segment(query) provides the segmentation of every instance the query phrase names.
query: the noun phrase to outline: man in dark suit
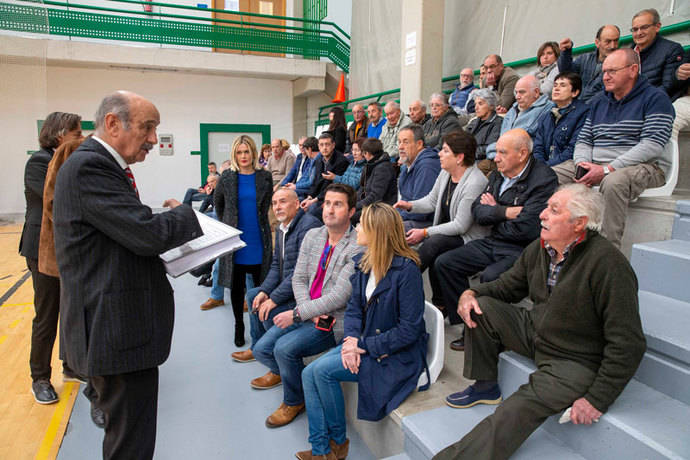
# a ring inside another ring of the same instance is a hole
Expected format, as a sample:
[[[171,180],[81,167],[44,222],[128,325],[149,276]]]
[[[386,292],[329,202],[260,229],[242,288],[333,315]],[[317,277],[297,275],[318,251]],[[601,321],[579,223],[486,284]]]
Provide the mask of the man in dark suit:
[[[44,185],[49,164],[56,148],[63,143],[81,137],[81,117],[75,113],[53,112],[46,117],[39,134],[40,150],[32,154],[26,164],[24,180],[25,186],[26,210],[25,221],[20,241],[19,252],[25,257],[31,274],[34,291],[35,316],[32,325],[30,360],[30,366],[32,381],[32,392],[36,401],[40,404],[50,404],[58,401],[58,396],[50,381],[51,375],[51,358],[57,332],[60,294],[60,279],[38,271],[39,246],[42,218]],[[66,362],[63,362],[63,381],[81,381],[80,377],[73,373]]]
[[[91,402],[105,413],[104,458],[152,459],[155,445],[159,367],[169,356],[173,328],[174,304],[173,293],[158,255],[199,236],[202,232],[191,207],[168,203],[174,209],[157,215],[140,202],[134,178],[128,165],[141,160],[157,141],[156,128],[159,123],[159,113],[151,102],[135,94],[121,91],[105,97],[96,114],[94,136],[83,143],[62,166],[57,178],[54,201],[56,253],[62,284],[60,337],[66,359],[77,373],[88,376],[96,396]]]

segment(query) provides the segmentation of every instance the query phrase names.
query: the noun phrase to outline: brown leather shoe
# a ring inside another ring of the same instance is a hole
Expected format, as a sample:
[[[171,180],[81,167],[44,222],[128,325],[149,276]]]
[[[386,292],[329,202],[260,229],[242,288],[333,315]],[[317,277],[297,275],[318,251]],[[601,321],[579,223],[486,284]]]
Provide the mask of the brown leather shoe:
[[[349,439],[347,439],[341,444],[337,444],[332,438],[329,442],[332,454],[333,452],[337,459],[338,460],[342,460],[346,459],[349,451]]]
[[[269,389],[280,385],[282,381],[280,376],[272,373],[273,372],[269,371],[263,376],[253,379],[250,383],[251,387],[262,390]]]
[[[210,298],[199,307],[203,311],[209,310],[219,306],[223,306],[225,301],[221,300],[216,300],[212,298]]]
[[[250,349],[242,351],[234,352],[231,354],[232,359],[237,362],[244,363],[255,361],[255,357],[254,357],[251,349]]]
[[[283,426],[288,424],[294,420],[305,408],[305,403],[293,406],[286,405],[285,403],[282,403],[277,410],[267,418],[265,423],[267,427],[272,428]]]
[[[302,451],[295,453],[296,457],[300,460],[336,460],[336,456],[332,451],[325,455],[319,455],[317,456],[313,455],[311,449],[306,451]]]

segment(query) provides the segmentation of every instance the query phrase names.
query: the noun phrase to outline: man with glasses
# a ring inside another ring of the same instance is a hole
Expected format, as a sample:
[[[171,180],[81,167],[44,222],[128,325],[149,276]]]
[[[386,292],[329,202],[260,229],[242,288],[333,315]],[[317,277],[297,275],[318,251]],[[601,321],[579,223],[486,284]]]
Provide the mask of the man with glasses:
[[[619,48],[620,29],[615,25],[603,25],[597,32],[595,40],[596,49],[589,53],[582,54],[573,60],[572,55],[573,41],[569,38],[564,38],[559,44],[561,53],[558,59],[558,67],[560,72],[572,71],[580,75],[582,82],[582,92],[578,99],[582,102],[587,102],[597,93],[603,89],[601,68],[604,60],[610,53]]]
[[[640,73],[645,76],[651,85],[663,88],[669,95],[673,94],[676,85],[675,72],[682,62],[683,50],[680,44],[666,39],[658,35],[661,25],[659,13],[654,8],[642,10],[633,16],[631,31],[634,43],[633,48],[640,56],[641,69]]]
[[[303,358],[321,353],[335,346],[343,338],[343,320],[345,307],[353,289],[349,279],[354,271],[353,256],[362,250],[356,243],[356,233],[349,223],[355,211],[356,197],[354,189],[345,184],[330,184],[326,190],[323,208],[324,226],[309,230],[303,238],[292,277],[292,288],[296,304],[295,308],[278,314],[273,319],[274,327],[269,328],[253,346],[253,357],[270,369],[267,374],[251,381],[251,386],[257,390],[269,389],[283,383],[283,401],[277,410],[266,419],[266,427],[273,428],[289,424],[305,407],[301,376],[304,367]]]
[[[423,125],[424,141],[424,146],[439,150],[443,147],[442,139],[445,135],[453,131],[461,129],[456,113],[449,108],[448,97],[445,93],[435,93],[431,95],[429,104],[431,111],[431,118]]]
[[[495,54],[491,54],[485,58],[484,63],[486,70],[486,78],[484,83],[484,87],[489,87],[497,92],[499,96],[499,104],[496,108],[497,114],[505,114],[515,101],[514,90],[516,84],[520,76],[512,69],[504,67],[501,56]]]
[[[600,93],[590,101],[590,110],[576,144],[572,160],[553,166],[561,184],[575,182],[591,186],[599,186],[604,199],[605,210],[601,233],[619,248],[626,220],[628,204],[635,199],[647,188],[662,186],[671,167],[672,158],[664,148],[670,137],[675,114],[670,99],[662,89],[653,87],[644,77],[639,75],[639,56],[631,47],[612,52],[605,60],[602,69],[605,91]],[[580,174],[575,175],[579,166]]]
[[[477,88],[474,84],[474,71],[470,68],[463,68],[460,73],[460,81],[456,88],[450,96],[449,102],[454,111],[459,114],[464,110],[472,90]]]

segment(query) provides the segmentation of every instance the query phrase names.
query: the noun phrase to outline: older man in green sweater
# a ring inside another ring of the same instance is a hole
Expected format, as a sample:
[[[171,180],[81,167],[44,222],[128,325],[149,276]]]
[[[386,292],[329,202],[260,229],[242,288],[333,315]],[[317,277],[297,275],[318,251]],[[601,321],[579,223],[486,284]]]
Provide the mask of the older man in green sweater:
[[[571,421],[576,424],[590,424],[601,416],[615,400],[635,373],[646,347],[639,314],[636,277],[632,268],[620,251],[600,235],[603,205],[598,193],[580,184],[561,187],[549,200],[547,208],[541,213],[541,238],[528,246],[512,268],[496,280],[465,291],[459,299],[458,312],[467,325],[464,376],[476,382],[462,392],[451,395],[446,400],[451,407],[466,408],[480,403],[499,404],[502,399],[497,383],[498,354],[506,348],[534,359],[538,368],[520,388],[461,440],[441,451],[434,459],[506,459],[550,416],[571,407]],[[511,305],[527,296],[535,303],[531,311]]]

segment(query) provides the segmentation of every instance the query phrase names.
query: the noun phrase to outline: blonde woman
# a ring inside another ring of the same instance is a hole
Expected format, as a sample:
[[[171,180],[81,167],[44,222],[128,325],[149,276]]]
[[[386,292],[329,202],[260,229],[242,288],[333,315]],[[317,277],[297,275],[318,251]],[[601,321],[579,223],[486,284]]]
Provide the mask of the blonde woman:
[[[346,435],[345,409],[340,381],[359,381],[358,418],[371,421],[380,420],[397,407],[416,387],[419,376],[425,370],[427,334],[423,317],[424,307],[424,295],[418,255],[406,244],[402,218],[389,204],[378,202],[364,208],[357,230],[357,243],[367,248],[365,252],[354,257],[356,270],[351,278],[353,291],[344,316],[344,338],[343,343],[306,367],[302,374],[309,425],[309,440],[313,449],[296,453],[298,459],[345,459],[350,445]]]
[[[235,343],[238,348],[245,345],[244,334],[243,311],[246,275],[251,274],[255,286],[260,285],[269,270],[271,258],[271,233],[268,220],[268,212],[272,195],[272,180],[271,173],[261,168],[258,159],[258,153],[253,140],[249,136],[241,135],[233,142],[230,161],[230,168],[224,171],[216,187],[214,194],[215,210],[219,221],[243,231],[241,238],[246,247],[220,258],[217,279],[214,278],[210,299],[200,306],[202,310],[207,310],[224,304],[224,287],[231,288],[231,300],[235,321]]]

